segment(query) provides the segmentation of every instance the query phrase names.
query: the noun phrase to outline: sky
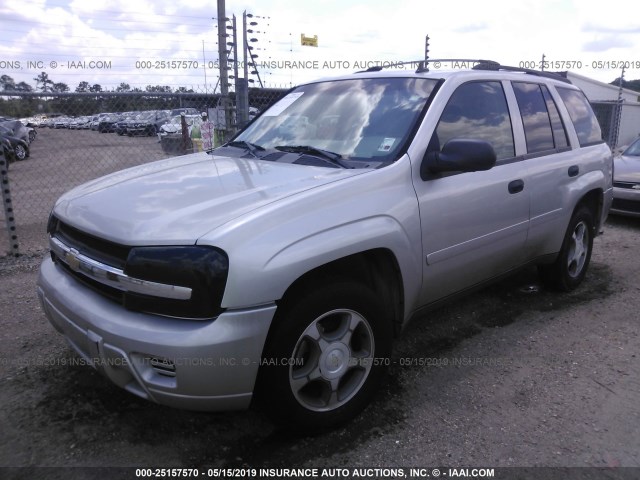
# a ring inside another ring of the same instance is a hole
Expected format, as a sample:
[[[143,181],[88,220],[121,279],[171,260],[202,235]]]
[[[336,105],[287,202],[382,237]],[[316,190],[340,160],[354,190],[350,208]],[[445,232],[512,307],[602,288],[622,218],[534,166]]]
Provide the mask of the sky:
[[[241,39],[243,11],[252,14],[249,37],[257,58],[259,76],[265,87],[290,87],[316,78],[346,74],[377,64],[423,59],[425,52],[425,36],[429,35],[429,58],[478,58],[494,60],[506,65],[540,68],[543,55],[549,63],[546,70],[567,70],[608,83],[620,76],[622,62],[627,62],[626,80],[640,79],[640,18],[625,0],[591,1],[565,0],[473,1],[447,1],[317,0],[313,2],[288,0],[226,0],[226,17],[237,16],[238,35]],[[143,89],[148,85],[192,88],[204,92],[219,91],[217,0],[21,0],[1,2],[0,7],[0,74],[36,87],[35,77],[44,71],[54,83],[66,83],[73,92],[83,80],[111,91],[123,83]],[[301,35],[318,38],[318,47],[301,46]],[[256,74],[250,76],[253,86],[260,86]],[[457,67],[450,64],[440,64],[439,68]]]

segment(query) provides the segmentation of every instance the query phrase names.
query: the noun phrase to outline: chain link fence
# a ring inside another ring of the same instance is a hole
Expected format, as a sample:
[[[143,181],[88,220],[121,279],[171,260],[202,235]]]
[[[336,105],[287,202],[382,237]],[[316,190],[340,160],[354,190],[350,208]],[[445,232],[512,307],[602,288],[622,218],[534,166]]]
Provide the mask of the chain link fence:
[[[248,113],[238,115],[233,97],[224,98],[220,95],[194,92],[180,93],[110,93],[23,94],[2,92],[0,99],[0,137],[9,140],[7,159],[0,156],[3,207],[0,211],[0,255],[47,248],[46,223],[53,204],[60,195],[72,188],[95,178],[126,168],[170,157],[204,150],[221,144],[242,127],[235,118],[251,118],[282,97],[287,89],[249,89]]]
[[[602,130],[603,138],[612,149],[616,152],[633,142],[640,134],[640,103],[627,103],[619,101],[597,101],[591,103]]]

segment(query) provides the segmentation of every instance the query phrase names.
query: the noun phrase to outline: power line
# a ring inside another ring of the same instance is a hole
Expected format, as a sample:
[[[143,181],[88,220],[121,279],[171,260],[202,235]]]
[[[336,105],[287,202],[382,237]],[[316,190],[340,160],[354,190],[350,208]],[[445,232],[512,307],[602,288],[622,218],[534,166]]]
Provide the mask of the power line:
[[[20,20],[19,23],[23,23],[32,24],[43,28],[47,27],[54,26],[69,28],[74,26],[67,24],[59,24],[47,23],[25,20]],[[104,27],[100,26],[98,30],[105,31],[103,30],[112,31],[120,31],[131,32],[131,28],[120,28]],[[135,33],[159,33],[163,34],[172,33],[176,32],[169,32],[165,30],[136,30]],[[206,27],[210,28],[210,26],[203,24],[193,25],[186,25],[189,26]],[[179,35],[189,35],[192,33],[186,32]],[[89,28],[96,29],[91,25],[85,25]],[[29,33],[26,31],[19,31],[16,33]],[[175,24],[178,25],[185,26],[182,24]],[[135,22],[138,23],[146,23],[144,22]],[[63,34],[64,37],[69,35]],[[152,21],[147,23],[153,23]],[[86,38],[91,38],[89,37],[83,37]]]
[[[109,13],[119,15],[139,15],[149,17],[149,12],[118,11],[111,10],[107,10],[95,9],[90,12],[91,15],[102,13]],[[202,19],[202,15],[187,15],[169,14],[153,13],[152,15],[165,17],[170,18],[185,18]],[[49,7],[58,7],[67,8],[69,7],[68,3],[60,3],[49,0],[46,6]],[[23,0],[20,2],[20,6],[24,11],[25,4],[30,2],[28,0]],[[33,2],[37,6],[42,5],[38,2]]]

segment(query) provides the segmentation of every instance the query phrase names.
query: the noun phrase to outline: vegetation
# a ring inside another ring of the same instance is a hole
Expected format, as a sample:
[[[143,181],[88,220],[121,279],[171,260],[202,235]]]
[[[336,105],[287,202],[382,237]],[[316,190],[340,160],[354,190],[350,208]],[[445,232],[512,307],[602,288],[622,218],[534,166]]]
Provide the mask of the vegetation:
[[[622,83],[622,87],[628,89],[640,92],[640,79],[635,79],[637,80],[623,80]],[[618,78],[611,82],[609,83],[612,85],[619,86],[620,82],[620,78],[618,76]]]
[[[156,110],[177,108],[183,106],[179,97],[153,97],[153,93],[197,93],[190,89],[179,87],[174,92],[170,86],[152,85],[147,85],[145,89],[131,88],[129,84],[123,82],[113,90],[106,90],[100,85],[82,81],[72,90],[67,84],[52,81],[46,72],[42,72],[33,79],[36,85],[35,89],[25,82],[16,83],[12,77],[5,75],[0,76],[0,92],[32,92],[51,93],[53,97],[10,97],[0,98],[0,115],[21,118],[38,114],[59,113],[72,116],[96,114],[102,112],[112,112],[140,110]],[[118,97],[100,96],[105,92],[132,93],[144,94],[144,97],[134,96]],[[85,94],[95,93],[97,95],[67,96],[56,96],[55,94],[73,92]],[[203,106],[207,105],[207,100],[203,97],[199,103]]]

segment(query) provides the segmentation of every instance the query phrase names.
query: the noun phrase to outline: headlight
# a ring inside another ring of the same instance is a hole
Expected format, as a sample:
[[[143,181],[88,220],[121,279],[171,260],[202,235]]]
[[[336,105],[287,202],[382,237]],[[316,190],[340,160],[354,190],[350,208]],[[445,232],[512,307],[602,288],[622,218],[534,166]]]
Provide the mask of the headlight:
[[[129,277],[163,284],[186,287],[191,289],[190,299],[172,299],[128,291],[124,297],[124,306],[129,309],[168,316],[199,319],[215,317],[223,311],[221,304],[228,273],[228,256],[221,250],[213,247],[199,246],[179,246],[169,247],[160,246],[156,247],[135,247],[130,250],[123,272]]]

